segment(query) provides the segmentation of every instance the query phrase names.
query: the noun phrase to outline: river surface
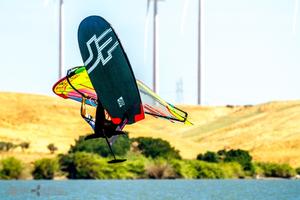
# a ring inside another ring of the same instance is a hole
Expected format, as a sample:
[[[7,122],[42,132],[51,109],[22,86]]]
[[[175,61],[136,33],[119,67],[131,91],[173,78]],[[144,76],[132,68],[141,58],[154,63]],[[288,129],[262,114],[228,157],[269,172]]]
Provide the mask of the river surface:
[[[124,200],[130,199],[153,200],[159,199],[166,200],[175,200],[179,199],[196,200],[286,200],[300,200],[300,180],[75,180],[53,181],[0,181],[0,200],[16,200],[37,199],[42,200],[46,199],[53,200],[111,200],[117,199]]]

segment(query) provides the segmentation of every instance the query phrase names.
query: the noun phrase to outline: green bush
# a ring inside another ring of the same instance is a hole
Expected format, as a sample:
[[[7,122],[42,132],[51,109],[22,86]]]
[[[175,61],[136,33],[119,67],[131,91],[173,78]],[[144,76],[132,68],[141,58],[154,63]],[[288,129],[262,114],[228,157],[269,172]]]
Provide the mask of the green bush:
[[[147,157],[156,158],[160,157],[165,158],[171,159],[172,158],[177,159],[181,159],[180,154],[179,156],[179,151],[174,149],[174,147],[171,147],[170,143],[164,140],[158,138],[142,137],[137,137],[139,138],[135,138],[132,140],[138,142],[138,147],[140,151],[141,149],[141,153]]]
[[[208,151],[204,154],[198,154],[197,156],[197,160],[202,160],[204,161],[218,163],[220,160],[219,155],[217,153],[209,151]]]
[[[105,174],[101,173],[101,171],[99,170],[102,166],[106,164],[104,160],[100,160],[98,156],[95,154],[88,153],[84,152],[77,152],[65,155],[60,155],[59,157],[59,161],[61,168],[61,170],[67,173],[67,177],[73,179],[101,179],[105,178]]]
[[[143,161],[141,160],[129,160],[127,161],[122,163],[114,164],[107,164],[105,170],[105,172],[107,176],[107,178],[112,179],[131,179],[144,178],[145,176],[145,165]]]
[[[84,152],[75,152],[77,153],[72,153],[65,155],[59,155],[59,159],[61,170],[67,173],[67,177],[73,179],[133,179],[140,178],[144,177],[145,172],[144,161],[140,159],[133,160],[129,160],[125,162],[116,164],[107,164],[108,159],[104,159],[100,157],[96,154]]]
[[[194,166],[197,172],[197,176],[196,178],[214,179],[219,178],[225,178],[225,175],[222,169],[218,164],[209,163],[201,162],[195,162]]]
[[[36,160],[34,163],[34,168],[32,172],[32,177],[33,175],[34,179],[53,179],[56,172],[58,171],[59,167],[58,162],[56,159],[52,159],[44,158],[45,159]]]
[[[191,160],[189,161],[185,161],[182,166],[182,173],[184,178],[203,179],[208,179],[225,178],[226,176],[224,173],[223,169],[220,166],[220,164],[214,163],[210,163],[203,161],[195,160]]]
[[[210,162],[219,163],[223,161],[223,162],[227,162],[231,163],[232,162],[236,162],[240,164],[243,168],[243,170],[247,171],[247,175],[253,175],[254,173],[254,167],[252,163],[252,158],[248,151],[247,151],[239,149],[235,150],[230,150],[228,151],[224,150],[220,150],[216,153],[214,152],[208,151],[204,154],[200,154],[197,156],[197,160],[200,160]]]
[[[169,161],[169,163],[173,169],[174,170],[175,178],[184,178],[183,165],[185,164],[184,160],[173,159]]]
[[[182,178],[197,179],[211,179],[230,178],[243,178],[246,176],[244,171],[242,167],[239,163],[235,162],[219,163],[212,163],[203,161],[195,160],[186,160],[182,161],[179,161],[179,166],[181,167],[172,167],[174,168],[176,173],[180,174]]]
[[[8,157],[8,158],[1,160],[0,173],[0,178],[3,179],[19,179],[21,175],[23,169],[23,165],[22,165],[21,161],[13,157]]]
[[[129,160],[123,163],[123,165],[125,165],[127,171],[126,176],[128,178],[136,179],[139,178],[144,178],[145,176],[145,163],[146,163],[145,159],[141,158],[139,159]]]
[[[296,172],[299,176],[300,174],[300,167],[299,167],[295,169]]]
[[[239,163],[235,162],[228,162],[224,163],[220,163],[219,165],[223,172],[224,176],[224,178],[245,178],[246,176],[246,174],[242,167]]]
[[[98,139],[84,140],[84,137],[80,137],[78,138],[80,139],[76,140],[75,145],[70,147],[69,153],[81,152],[85,151],[83,152],[95,153],[104,157],[112,156],[108,146],[105,140],[106,139]],[[121,156],[125,155],[130,148],[130,141],[127,137],[121,136],[118,137],[118,138],[112,146],[112,148],[114,152],[117,156]]]
[[[263,175],[267,177],[277,177],[288,178],[292,177],[296,175],[296,171],[290,166],[288,164],[284,164],[268,163],[259,163],[257,164],[263,171]]]

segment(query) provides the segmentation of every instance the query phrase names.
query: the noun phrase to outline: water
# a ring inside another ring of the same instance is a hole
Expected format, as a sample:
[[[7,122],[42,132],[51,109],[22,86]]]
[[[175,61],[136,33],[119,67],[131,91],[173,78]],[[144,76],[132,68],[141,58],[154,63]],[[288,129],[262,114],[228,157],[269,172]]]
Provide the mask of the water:
[[[158,199],[167,200],[187,199],[188,200],[278,200],[300,200],[300,180],[68,180],[66,181],[0,181],[0,200],[24,200],[28,199],[51,200],[79,200],[83,199],[88,200],[101,200],[120,199],[125,200],[129,199],[154,200]]]

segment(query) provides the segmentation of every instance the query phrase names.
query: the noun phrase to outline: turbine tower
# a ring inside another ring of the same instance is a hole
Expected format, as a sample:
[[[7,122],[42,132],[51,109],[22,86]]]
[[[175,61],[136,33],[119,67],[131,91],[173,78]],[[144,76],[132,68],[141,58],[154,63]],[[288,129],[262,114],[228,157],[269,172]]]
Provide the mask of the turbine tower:
[[[201,49],[201,6],[202,8],[201,4],[203,1],[204,0],[199,0],[198,6],[198,51],[197,68],[197,93],[198,93],[197,97],[197,101],[198,105],[201,105],[201,52],[202,54]]]
[[[58,74],[60,80],[64,75],[64,49],[63,42],[64,44],[63,37],[64,37],[63,32],[63,0],[59,0],[59,70]]]
[[[58,54],[59,59],[58,62],[58,78],[61,79],[64,75],[64,43],[63,38],[64,40],[63,23],[63,8],[64,0],[58,0],[58,15],[59,13],[58,20],[58,31],[59,33],[58,38],[59,36],[58,46],[59,56]],[[55,1],[56,3],[56,0],[44,0],[44,5],[47,7],[50,1],[54,2]]]
[[[147,0],[147,6],[146,23],[148,22],[149,13],[148,15],[150,5],[150,1],[153,1],[153,74],[152,76],[153,84],[152,88],[155,93],[159,92],[158,91],[158,83],[159,85],[158,78],[158,73],[159,71],[157,61],[157,33],[158,13],[158,1],[164,1],[162,0]],[[148,34],[146,33],[147,29],[147,23],[145,29],[145,34]]]
[[[204,61],[203,57],[204,58],[202,50],[204,49],[204,44],[203,40],[204,36],[204,31],[202,23],[204,20],[203,15],[204,17],[204,0],[198,0],[198,18],[197,23],[198,27],[197,34],[198,34],[197,39],[197,83],[197,104],[200,105],[201,105],[202,95],[201,97],[202,89],[202,85],[201,78],[202,72],[201,67],[202,69]],[[183,32],[186,19],[185,20],[187,12],[189,3],[190,3],[190,0],[184,0],[183,12],[182,16],[181,25],[181,32]]]

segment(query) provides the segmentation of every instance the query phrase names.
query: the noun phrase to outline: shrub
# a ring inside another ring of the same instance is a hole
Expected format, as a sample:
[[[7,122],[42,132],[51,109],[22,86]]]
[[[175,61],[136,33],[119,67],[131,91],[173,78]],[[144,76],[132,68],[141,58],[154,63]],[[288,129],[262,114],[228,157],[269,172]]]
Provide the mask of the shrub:
[[[224,175],[224,178],[244,178],[246,176],[245,172],[240,164],[236,162],[228,162],[226,163],[220,163],[219,166],[222,170]]]
[[[246,176],[244,171],[242,167],[239,163],[235,162],[219,163],[211,163],[203,161],[195,160],[183,160],[185,161],[180,161],[180,172],[182,177],[185,178],[190,178],[194,179],[199,178],[213,179],[226,178],[243,178]],[[176,172],[176,167],[175,170]]]
[[[134,160],[129,160],[123,163],[125,165],[127,173],[126,173],[127,178],[134,178],[132,179],[140,178],[144,178],[145,176],[145,163],[144,159],[138,159]]]
[[[169,161],[169,163],[172,167],[174,171],[175,175],[175,178],[183,178],[184,176],[183,169],[183,165],[185,165],[185,162],[183,160],[173,159]]]
[[[197,174],[196,178],[206,178],[210,179],[221,178],[225,178],[225,175],[221,168],[220,169],[219,165],[212,163],[199,162],[195,162],[194,165],[194,167],[198,173]]]
[[[296,172],[299,176],[300,174],[300,167],[299,167],[295,169]]]
[[[0,176],[1,179],[16,179],[20,178],[21,173],[23,169],[23,165],[22,165],[21,161],[13,157],[9,157],[9,158],[4,159],[1,161]]]
[[[180,154],[179,156],[179,151],[174,149],[167,141],[157,138],[143,137],[139,137],[132,140],[138,142],[138,147],[141,151],[141,153],[147,157],[156,158],[160,157],[164,158],[168,158],[181,159]]]
[[[182,171],[183,177],[188,178],[204,179],[208,179],[225,178],[226,177],[223,170],[220,166],[220,164],[204,162],[205,161],[193,160],[189,160],[191,161],[186,161],[182,166]]]
[[[75,141],[75,145],[70,148],[69,153],[81,152],[85,151],[83,152],[95,153],[100,155],[104,157],[112,156],[108,146],[105,140],[103,139],[98,139],[84,140],[84,137],[79,137],[79,139]],[[120,136],[115,142],[112,146],[112,148],[114,152],[117,156],[122,156],[126,154],[130,147],[130,140],[124,136]]]
[[[293,176],[295,176],[296,172],[295,171],[292,167],[287,164],[283,164],[269,163],[259,163],[257,164],[263,171],[264,176],[269,177],[276,177],[289,178]]]
[[[227,151],[224,149],[223,150],[219,150],[217,153],[219,158],[222,160],[224,160],[226,156]]]
[[[107,163],[103,160],[98,159],[97,155],[89,153],[83,152],[75,152],[77,153],[73,153],[65,155],[60,155],[59,157],[59,161],[61,168],[62,171],[67,172],[67,177],[73,179],[100,179],[105,178],[105,174],[101,173],[100,169],[101,169],[102,166],[106,164]]]
[[[9,142],[6,142],[0,141],[0,151],[9,151],[11,149],[16,147],[13,143]]]
[[[59,155],[59,159],[61,170],[67,173],[67,177],[73,179],[131,179],[140,178],[144,177],[145,171],[144,163],[143,159],[129,160],[123,163],[113,164],[108,164],[107,162],[108,160],[100,157],[96,154],[84,152],[77,152],[64,155]]]
[[[58,162],[56,159],[52,159],[44,158],[45,159],[41,159],[34,162],[34,170],[32,171],[32,175],[34,178],[35,179],[53,179],[55,174],[58,170],[59,168]]]
[[[258,178],[259,177],[263,177],[264,175],[264,171],[260,165],[259,163],[254,163],[253,165],[254,171],[253,175]]]
[[[218,163],[220,160],[219,155],[217,153],[209,151],[207,151],[204,155],[202,154],[198,154],[197,159],[198,160],[202,160],[204,161]]]
[[[148,166],[146,168],[146,174],[148,178],[155,179],[169,179],[176,178],[176,174],[174,170],[170,164],[165,161],[161,160],[156,160]]]
[[[52,154],[59,149],[52,143],[50,143],[47,147],[51,153]]]

